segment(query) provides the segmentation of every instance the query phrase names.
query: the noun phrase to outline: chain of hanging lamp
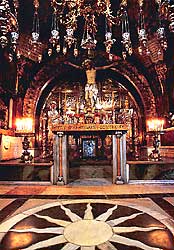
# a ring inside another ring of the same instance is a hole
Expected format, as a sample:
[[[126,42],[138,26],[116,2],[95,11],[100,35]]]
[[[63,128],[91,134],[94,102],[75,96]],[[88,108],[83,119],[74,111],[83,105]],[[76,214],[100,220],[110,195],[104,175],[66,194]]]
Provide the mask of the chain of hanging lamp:
[[[61,47],[60,40],[60,25],[65,25],[66,34],[63,38],[63,46],[62,51],[65,55],[69,49],[74,45],[74,56],[78,56],[79,50],[78,45],[79,41],[75,38],[74,33],[77,27],[77,20],[79,17],[83,17],[84,25],[82,38],[80,42],[80,47],[86,50],[90,53],[90,51],[95,49],[97,42],[96,37],[97,27],[96,16],[101,14],[105,15],[105,25],[106,23],[105,32],[105,41],[104,43],[106,48],[106,52],[109,53],[115,41],[112,37],[112,24],[111,20],[112,14],[111,16],[110,1],[108,0],[104,1],[104,2],[100,0],[96,1],[94,5],[85,4],[85,1],[81,0],[75,1],[63,1],[61,4],[54,0],[52,0],[51,4],[53,8],[52,21],[51,37],[50,37],[49,41],[52,46],[48,50],[49,57],[52,53],[52,48],[55,47],[57,52],[60,52]],[[37,25],[36,18],[38,21],[38,2],[36,5],[36,1],[34,1],[35,13],[33,21],[34,26],[33,27],[34,33],[32,33],[32,39],[35,45],[38,41],[39,35],[39,31],[37,31]],[[67,12],[64,16],[65,8],[68,9],[68,14]]]
[[[158,55],[161,55],[162,54],[162,50],[164,50],[164,52],[167,48],[167,39],[165,30],[163,20],[167,19],[168,15],[167,12],[168,14],[168,6],[166,2],[165,1],[162,5],[162,0],[156,0],[156,1],[158,5],[158,27],[157,32],[156,30],[158,40],[161,45],[161,48],[159,48],[158,53]],[[169,28],[170,30],[170,25]]]
[[[34,8],[33,25],[32,30],[32,42],[35,46],[39,40],[40,34],[39,35],[40,30],[39,25],[39,16],[38,12],[39,6],[39,2],[38,0],[34,0],[33,2]]]
[[[144,52],[145,53],[148,55],[150,54],[150,52],[148,48],[148,37],[145,25],[143,9],[143,0],[139,0],[139,18],[138,29],[138,33],[139,45],[138,50],[141,56]]]
[[[96,36],[98,29],[97,19],[100,15],[104,16],[104,33],[105,31],[103,43],[110,59],[112,59],[112,49],[115,45],[116,38],[113,33],[113,26],[121,26],[121,33],[122,55],[125,60],[128,55],[130,56],[133,52],[131,38],[130,28],[127,4],[127,0],[121,0],[119,9],[113,11],[110,0],[51,0],[52,14],[52,22],[49,41],[48,51],[48,55],[51,56],[54,48],[58,53],[62,51],[65,56],[70,49],[73,50],[74,56],[77,57],[81,48],[88,51],[95,50],[98,42]],[[10,44],[11,48],[16,52],[19,36],[19,29],[17,20],[19,5],[18,0],[13,0],[14,10],[13,14],[10,8],[8,0],[3,0],[0,4],[0,44],[3,49]],[[171,5],[170,0],[155,0],[158,7],[158,27],[156,33],[157,38],[161,46],[158,52],[159,54],[167,48],[167,40],[165,31],[166,21],[169,23],[169,31],[174,32],[174,5]],[[139,4],[138,31],[137,29],[139,43],[138,50],[140,54],[149,54],[148,43],[148,37],[144,17],[143,9],[144,1],[142,0],[137,0]],[[35,48],[40,43],[40,30],[39,9],[40,7],[39,0],[33,0],[34,11],[33,20],[33,26],[31,34],[31,42]],[[79,27],[79,23],[83,30],[82,38],[79,37],[76,31]],[[42,61],[42,55],[39,55],[38,60]],[[60,32],[63,27],[64,32]]]
[[[126,59],[128,53],[128,55],[131,55],[132,53],[132,45],[130,37],[130,32],[128,16],[127,9],[127,0],[122,0],[120,7],[121,15],[121,25],[122,37],[122,41],[121,41],[123,46],[122,53],[123,59]]]
[[[15,51],[17,46],[17,42],[19,37],[19,30],[17,18],[18,18],[18,11],[19,5],[18,0],[14,0],[14,13],[12,13],[10,9],[9,2],[5,0],[2,0],[0,4],[0,46],[3,48],[7,47],[10,41],[12,51]],[[9,38],[10,36],[10,40],[9,42]]]

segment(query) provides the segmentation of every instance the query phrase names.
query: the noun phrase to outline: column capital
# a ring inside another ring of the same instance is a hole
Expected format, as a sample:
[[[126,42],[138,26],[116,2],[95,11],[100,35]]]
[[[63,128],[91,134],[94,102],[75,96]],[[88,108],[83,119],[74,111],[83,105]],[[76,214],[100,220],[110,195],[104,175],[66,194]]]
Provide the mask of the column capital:
[[[123,131],[116,131],[115,134],[117,138],[121,138],[123,134]]]
[[[60,138],[61,137],[64,135],[64,132],[57,132],[57,134]]]

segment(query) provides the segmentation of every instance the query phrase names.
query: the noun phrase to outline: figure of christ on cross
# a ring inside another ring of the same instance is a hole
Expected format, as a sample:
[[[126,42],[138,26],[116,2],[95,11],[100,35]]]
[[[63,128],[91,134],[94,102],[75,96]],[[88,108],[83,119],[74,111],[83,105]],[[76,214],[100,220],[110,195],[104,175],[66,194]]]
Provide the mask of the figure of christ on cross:
[[[85,70],[87,81],[86,85],[85,86],[85,100],[88,106],[90,106],[93,108],[94,108],[97,101],[98,93],[98,89],[96,83],[96,74],[97,70],[104,70],[112,67],[118,64],[118,61],[113,63],[112,64],[98,67],[94,66],[92,60],[88,59],[86,59],[82,64],[82,66],[77,65],[70,62],[66,62],[64,63],[78,69]]]

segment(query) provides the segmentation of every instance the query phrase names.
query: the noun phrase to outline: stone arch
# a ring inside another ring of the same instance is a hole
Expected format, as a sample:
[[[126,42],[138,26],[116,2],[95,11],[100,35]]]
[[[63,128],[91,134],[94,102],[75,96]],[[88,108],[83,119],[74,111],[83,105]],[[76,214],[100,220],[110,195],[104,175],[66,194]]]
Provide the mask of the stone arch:
[[[136,68],[130,64],[126,63],[125,63],[118,68],[114,68],[113,71],[115,71],[122,75],[132,84],[139,94],[142,100],[142,102],[144,106],[145,116],[148,117],[152,117],[156,115],[157,114],[156,109],[156,103],[155,98],[148,82],[144,75],[139,73]]]
[[[35,120],[37,105],[43,91],[53,79],[57,78],[61,74],[68,72],[68,69],[63,65],[63,60],[58,62],[55,60],[54,62],[44,66],[36,75],[33,80],[31,84],[32,87],[28,89],[24,99],[23,116],[27,117],[31,117]],[[135,67],[131,65],[126,62],[122,62],[116,67],[111,69],[124,77],[130,82],[140,95],[142,103],[139,103],[139,105],[144,105],[145,115],[147,117],[151,117],[156,115],[156,108],[155,99],[149,84],[147,80],[144,75],[140,74]]]
[[[42,94],[43,89],[56,77],[62,72],[65,71],[65,68],[60,65],[62,64],[56,65],[56,62],[54,65],[50,64],[51,65],[46,65],[38,72],[34,78],[34,79],[31,84],[31,86],[27,91],[24,99],[23,112],[23,116],[28,117],[32,117],[34,120],[36,111],[37,104],[39,99]]]

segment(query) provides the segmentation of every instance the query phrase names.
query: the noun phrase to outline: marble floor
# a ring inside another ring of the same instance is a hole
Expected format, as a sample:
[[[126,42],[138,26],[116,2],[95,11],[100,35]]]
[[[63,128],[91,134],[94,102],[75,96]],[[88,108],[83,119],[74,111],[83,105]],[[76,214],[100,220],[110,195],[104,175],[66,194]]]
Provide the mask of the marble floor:
[[[44,250],[48,249],[53,250],[57,250],[61,249],[66,250],[139,250],[174,250],[174,186],[170,185],[146,185],[134,185],[130,184],[127,185],[79,186],[62,186],[16,185],[0,185],[0,249],[5,250],[32,250],[39,249]]]

